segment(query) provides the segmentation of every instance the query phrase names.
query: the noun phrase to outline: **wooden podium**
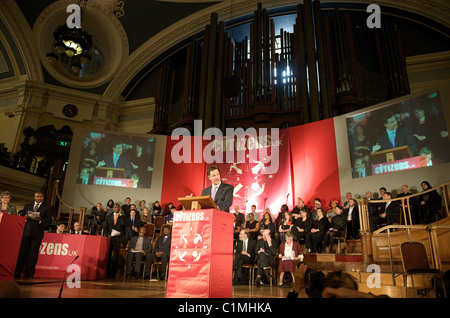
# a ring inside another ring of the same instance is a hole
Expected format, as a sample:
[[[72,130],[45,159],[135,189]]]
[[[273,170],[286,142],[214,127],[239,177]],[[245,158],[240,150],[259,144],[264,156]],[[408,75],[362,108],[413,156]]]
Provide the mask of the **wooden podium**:
[[[375,152],[371,154],[373,164],[376,164],[389,162],[398,160],[412,157],[411,151],[407,145],[399,147],[385,150]]]
[[[184,207],[201,206],[201,209],[175,211],[173,218],[170,261],[166,297],[171,298],[232,298],[233,237],[233,214],[213,208],[204,208],[214,204],[210,196],[204,197],[195,197],[179,198]]]
[[[216,205],[211,196],[206,196],[186,197],[178,198],[178,199],[181,203],[184,209],[187,210],[191,210],[208,209],[213,208],[219,210],[218,206]]]

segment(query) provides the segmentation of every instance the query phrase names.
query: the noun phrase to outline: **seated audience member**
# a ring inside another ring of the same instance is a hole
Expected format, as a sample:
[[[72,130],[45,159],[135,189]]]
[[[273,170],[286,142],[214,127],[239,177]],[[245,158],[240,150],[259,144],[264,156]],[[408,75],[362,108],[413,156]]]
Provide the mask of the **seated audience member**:
[[[255,217],[253,213],[249,213],[248,215],[249,219],[245,222],[244,229],[247,229],[249,233],[249,238],[253,240],[256,240],[259,233],[260,227],[260,223],[255,220],[254,217]]]
[[[106,213],[105,213],[101,203],[97,203],[97,205],[91,209],[90,220],[91,218],[90,227],[91,234],[96,234],[97,230],[102,228],[102,223],[103,223],[105,219]]]
[[[310,214],[311,220],[313,221],[317,220],[317,215],[316,210],[319,208],[321,208],[321,203],[320,198],[315,198],[314,201],[314,206]]]
[[[367,200],[368,211],[369,221],[370,231],[372,232],[376,231],[378,227],[376,221],[379,217],[379,209],[378,211],[379,204],[369,202],[374,199],[372,197],[372,192],[370,191],[366,191],[365,194],[365,200]]]
[[[15,206],[10,204],[11,196],[10,192],[8,191],[6,191],[1,193],[0,194],[1,207],[0,212],[2,212],[8,214],[17,215],[16,207]]]
[[[257,211],[256,213],[256,205],[252,205],[251,208],[251,212],[247,214],[247,220],[249,220],[250,213],[251,214],[255,215],[254,216],[254,220],[257,220],[255,221],[260,222],[260,215]]]
[[[417,201],[415,197],[410,197],[405,204],[406,208],[408,204],[409,201],[409,205],[411,214],[412,223],[415,224],[420,224],[420,216],[417,207]],[[413,194],[409,191],[409,190],[408,186],[404,183],[401,187],[401,193],[397,195],[397,199],[398,198],[409,196]]]
[[[285,234],[286,232],[290,232],[293,226],[293,222],[292,219],[291,214],[287,209],[284,213],[284,215],[281,220],[281,224],[280,224],[277,232],[275,237],[277,244],[279,244],[285,240]]]
[[[331,218],[335,216],[335,210],[336,206],[339,206],[340,204],[339,200],[338,200],[334,198],[330,200],[330,208],[327,212],[326,218],[327,217],[330,222],[331,220]]]
[[[151,216],[148,208],[144,208],[142,212],[141,214],[140,212],[140,220],[141,226],[144,226],[146,224],[152,223],[152,216]]]
[[[134,274],[132,277],[134,279],[138,279],[140,272],[141,260],[151,254],[152,250],[152,243],[150,239],[144,235],[146,231],[144,227],[140,228],[137,236],[133,236],[128,247],[128,251],[126,263],[126,277],[128,280],[131,276],[132,268],[132,262],[135,261]]]
[[[262,274],[264,273],[265,277],[270,281],[271,275],[268,267],[273,267],[275,264],[275,256],[277,252],[277,247],[275,243],[272,239],[270,235],[270,230],[267,229],[262,232],[262,238],[257,240],[255,252],[256,253],[255,260],[255,264],[257,265],[255,282],[256,286],[262,286],[266,285],[262,281]]]
[[[150,269],[153,262],[160,260],[162,264],[161,269],[159,280],[165,280],[166,269],[169,263],[170,256],[171,242],[170,229],[167,227],[163,227],[163,235],[158,238],[153,249],[153,253],[149,253],[149,255],[146,262],[146,266],[145,277],[150,278]]]
[[[436,221],[438,212],[441,208],[441,197],[435,189],[431,191],[427,192],[420,195],[418,200],[419,204],[419,209],[423,225],[424,224],[428,224]],[[423,192],[432,189],[432,187],[428,181],[422,181],[421,185]]]
[[[283,204],[280,208],[280,210],[276,218],[275,219],[275,228],[278,229],[283,220],[285,212],[290,210],[286,204]]]
[[[359,238],[359,230],[360,226],[359,217],[359,211],[358,206],[355,199],[351,198],[349,201],[349,207],[347,211],[347,214],[345,215],[347,219],[347,238],[351,239],[355,239]]]
[[[75,222],[73,226],[73,229],[72,234],[79,235],[88,235],[89,233],[88,229],[82,230],[81,223],[79,222]]]
[[[297,204],[293,209],[291,212],[291,214],[300,214],[300,210],[303,208],[306,209],[306,210],[308,214],[310,213],[310,209],[307,207],[302,199],[303,198],[298,197],[297,200]]]
[[[172,202],[169,202],[167,206],[165,211],[164,212],[163,216],[164,216],[168,215],[171,211],[171,208],[174,207],[174,206]]]
[[[269,212],[265,212],[263,216],[263,218],[260,223],[260,232],[262,235],[262,231],[265,229],[269,229],[271,234],[271,237],[274,237],[275,231],[275,224],[274,224],[272,215],[269,209]],[[267,207],[266,211],[268,209]]]
[[[65,233],[66,225],[62,221],[58,221],[57,224],[56,233],[63,234]]]
[[[317,253],[319,247],[321,247],[324,236],[326,232],[330,227],[330,224],[327,217],[324,214],[323,208],[317,208],[316,212],[318,219],[313,222],[312,227],[309,233],[307,233],[305,240],[305,247],[308,252]]]
[[[163,216],[163,211],[159,201],[155,201],[150,211],[150,215],[152,216],[152,222],[153,222],[155,217],[158,216]]]
[[[294,240],[299,241],[306,238],[306,234],[310,232],[312,225],[312,221],[308,214],[306,209],[302,208],[301,210],[300,208],[300,215],[296,214],[293,214],[293,226],[291,230],[294,236]]]
[[[243,283],[242,278],[242,266],[245,264],[254,264],[255,251],[256,245],[256,241],[249,239],[249,234],[248,230],[242,229],[239,234],[235,244],[234,252],[234,256],[233,267],[234,273],[233,284],[239,284]]]
[[[172,206],[168,212],[168,213],[165,217],[165,222],[168,223],[172,223],[173,221],[173,217],[176,210],[176,207],[174,206]]]
[[[334,238],[344,236],[346,227],[347,227],[347,222],[345,217],[343,214],[342,207],[338,206],[335,210],[336,214],[337,215],[332,218],[331,222],[331,227],[325,234],[323,241],[322,253],[324,253],[326,249],[329,249],[328,253],[333,253]]]
[[[278,251],[278,255],[279,261],[278,266],[279,280],[278,287],[284,287],[283,280],[285,272],[290,272],[292,277],[293,283],[295,283],[295,279],[294,275],[296,267],[299,263],[303,261],[303,256],[300,244],[293,240],[293,236],[291,232],[285,232],[285,239],[279,246]]]
[[[240,229],[244,228],[245,219],[245,215],[244,214],[240,212],[240,208],[237,204],[235,207],[234,205],[234,213],[236,217],[236,223],[242,228]]]
[[[351,192],[347,192],[345,196],[346,196],[346,203],[345,201],[342,207],[343,209],[343,214],[346,215],[347,215],[347,212],[349,208],[349,202],[352,197],[352,193]]]
[[[139,203],[139,207],[138,205],[137,210],[139,213],[140,216],[143,212],[145,208],[146,210],[146,202],[145,200],[141,200]]]
[[[127,243],[132,237],[139,235],[140,221],[136,214],[136,210],[133,209],[129,211],[130,215],[126,220],[126,239]]]

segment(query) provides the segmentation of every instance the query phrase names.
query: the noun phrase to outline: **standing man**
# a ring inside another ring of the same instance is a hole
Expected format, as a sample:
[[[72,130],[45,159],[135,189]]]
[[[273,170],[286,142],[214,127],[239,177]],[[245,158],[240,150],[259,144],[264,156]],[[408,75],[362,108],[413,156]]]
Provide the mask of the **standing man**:
[[[45,226],[52,222],[51,206],[44,203],[44,194],[41,192],[36,192],[34,196],[34,202],[25,205],[23,210],[19,214],[26,217],[26,222],[24,227],[22,239],[17,262],[15,271],[14,278],[20,279],[23,272],[25,278],[33,278],[38,257],[41,242],[44,235]]]
[[[211,182],[211,187],[206,188],[202,191],[202,196],[210,195],[218,207],[222,211],[229,212],[229,209],[233,202],[233,198],[234,186],[221,182],[220,173],[217,166],[211,166],[207,168],[207,174],[208,178]]]
[[[120,213],[121,209],[120,205],[116,203],[113,207],[113,213],[112,213],[106,217],[105,225],[104,230],[104,235],[110,239],[110,246],[108,262],[107,273],[107,278],[115,279],[118,266],[120,250],[120,245],[124,242],[125,236],[126,220],[124,215]]]

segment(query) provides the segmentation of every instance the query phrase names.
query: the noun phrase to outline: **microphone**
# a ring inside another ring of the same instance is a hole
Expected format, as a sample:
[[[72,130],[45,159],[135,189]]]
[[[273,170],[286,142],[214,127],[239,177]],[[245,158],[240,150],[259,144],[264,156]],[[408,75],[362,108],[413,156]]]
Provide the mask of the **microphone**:
[[[67,267],[65,271],[63,279],[62,284],[60,289],[58,298],[61,298],[62,293],[64,285],[66,274],[67,272]],[[77,255],[73,261],[67,266],[68,267],[74,263],[79,257],[79,255]]]

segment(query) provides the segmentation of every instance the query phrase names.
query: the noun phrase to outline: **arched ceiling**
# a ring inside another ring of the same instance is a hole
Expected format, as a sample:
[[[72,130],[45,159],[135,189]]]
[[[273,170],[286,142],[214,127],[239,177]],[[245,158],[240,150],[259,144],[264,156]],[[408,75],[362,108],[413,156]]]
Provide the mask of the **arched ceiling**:
[[[116,59],[115,70],[107,82],[100,83],[97,92],[111,99],[120,98],[120,94],[135,76],[152,61],[176,44],[193,35],[202,31],[209,22],[211,13],[217,12],[219,20],[225,21],[232,18],[251,14],[257,8],[257,4],[262,3],[263,8],[272,9],[285,6],[294,6],[300,2],[283,0],[230,0],[224,1],[176,0],[88,0],[88,7],[105,15],[116,28],[110,32],[117,32],[120,39],[126,42],[126,52]],[[38,58],[39,52],[30,53],[36,45],[33,31],[38,25],[42,27],[46,23],[45,16],[41,22],[42,14],[50,7],[61,8],[78,1],[72,0],[15,0],[2,0],[2,17],[16,42],[28,72],[33,74],[32,79],[42,81],[51,81],[51,84],[71,86],[63,83],[59,83],[42,66],[42,61]],[[395,0],[350,0],[342,1],[322,0],[320,4],[332,6],[337,3],[349,5],[364,6],[374,3],[423,17],[441,27],[448,36],[450,27],[450,0],[405,0],[401,1]],[[61,16],[62,24],[65,20],[65,16]],[[118,50],[113,45],[110,49]]]

